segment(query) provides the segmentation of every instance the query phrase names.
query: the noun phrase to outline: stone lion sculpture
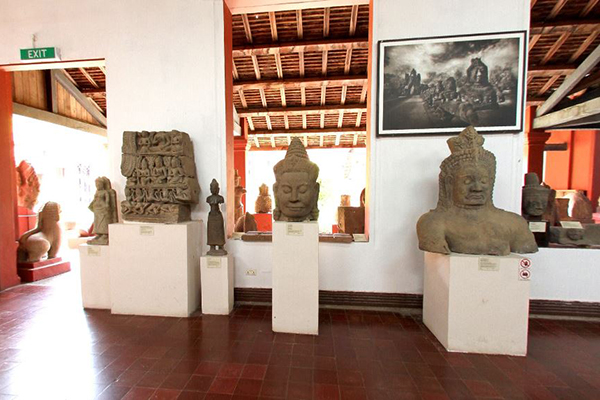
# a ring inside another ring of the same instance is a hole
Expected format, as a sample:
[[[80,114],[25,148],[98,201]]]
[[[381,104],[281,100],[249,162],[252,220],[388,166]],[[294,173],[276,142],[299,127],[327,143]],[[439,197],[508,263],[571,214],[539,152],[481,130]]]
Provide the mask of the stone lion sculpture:
[[[38,214],[38,222],[37,227],[23,234],[19,240],[19,244],[18,251],[19,261],[32,262],[40,261],[47,253],[48,258],[55,258],[60,247],[61,241],[61,230],[59,226],[60,214],[60,204],[53,202],[47,202]]]

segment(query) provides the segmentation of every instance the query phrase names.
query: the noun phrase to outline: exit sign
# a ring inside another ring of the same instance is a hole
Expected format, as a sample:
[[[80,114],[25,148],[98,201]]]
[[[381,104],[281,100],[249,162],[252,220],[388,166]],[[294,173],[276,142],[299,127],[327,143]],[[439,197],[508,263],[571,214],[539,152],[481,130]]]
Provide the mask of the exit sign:
[[[58,54],[58,49],[55,47],[46,47],[44,48],[38,48],[20,49],[20,55],[21,61],[25,62],[48,61],[60,61]]]

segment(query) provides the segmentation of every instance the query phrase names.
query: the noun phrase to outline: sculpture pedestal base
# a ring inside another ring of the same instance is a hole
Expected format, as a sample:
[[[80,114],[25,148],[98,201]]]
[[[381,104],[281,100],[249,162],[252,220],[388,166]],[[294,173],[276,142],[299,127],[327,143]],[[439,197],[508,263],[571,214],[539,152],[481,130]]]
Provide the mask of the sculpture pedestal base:
[[[80,270],[81,280],[82,302],[84,308],[101,309],[111,309],[110,284],[110,250],[109,246],[83,244],[79,246],[80,258]]]
[[[199,264],[200,260],[201,226],[200,220],[176,224],[113,224],[109,225],[110,249],[110,267],[111,309],[113,314],[125,314],[186,317],[193,313],[199,306],[200,294],[200,275]]]
[[[17,266],[17,273],[21,279],[22,284],[23,283],[33,282],[52,277],[70,271],[70,262],[64,262],[59,256],[54,258],[35,262],[19,262]]]
[[[222,256],[202,256],[201,260],[200,281],[201,279],[202,314],[227,315],[232,311],[234,303],[234,260],[232,254]]]
[[[515,254],[503,257],[462,255],[457,254],[445,255],[425,252],[423,322],[449,352],[460,352],[513,355],[525,356],[527,352],[527,342],[529,303],[529,280],[524,280],[520,275],[522,257]]]
[[[280,222],[274,221],[273,226],[272,311],[272,330],[277,332],[318,335],[319,292],[319,271],[318,258],[319,228],[317,222],[304,222],[300,223]]]

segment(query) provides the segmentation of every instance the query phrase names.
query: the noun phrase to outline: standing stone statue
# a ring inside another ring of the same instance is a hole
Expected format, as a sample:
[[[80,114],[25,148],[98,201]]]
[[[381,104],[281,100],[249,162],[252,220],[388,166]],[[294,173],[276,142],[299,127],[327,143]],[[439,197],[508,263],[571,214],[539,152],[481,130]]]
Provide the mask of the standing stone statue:
[[[242,201],[242,196],[246,193],[246,189],[240,184],[241,180],[241,176],[239,174],[237,169],[234,169],[235,173],[234,182],[235,186],[234,195],[234,202],[235,208],[234,217],[236,221],[244,215],[244,207]]]
[[[19,239],[18,256],[18,260],[22,262],[37,262],[47,255],[48,259],[55,258],[60,248],[61,242],[62,234],[59,224],[61,208],[59,204],[54,202],[47,202],[43,207],[38,214],[38,222],[37,227],[24,233]]]
[[[211,196],[207,197],[206,201],[210,206],[210,211],[208,216],[207,229],[207,243],[210,247],[210,248],[206,255],[217,256],[227,255],[227,251],[224,249],[225,241],[225,233],[223,216],[219,205],[224,203],[224,198],[219,193],[220,189],[217,180],[213,179],[210,185]]]
[[[314,221],[318,219],[319,211],[317,205],[320,187],[318,181],[319,167],[314,163],[310,161],[304,146],[299,138],[294,137],[291,142],[284,158],[275,165],[274,170],[276,181],[273,187],[275,202],[275,208],[273,215],[275,221],[301,222],[306,221]]]
[[[124,220],[129,221],[167,223],[175,223],[189,221],[191,216],[191,204],[199,203],[199,196],[200,188],[198,184],[192,143],[188,134],[174,130],[169,132],[128,131],[123,133],[121,172],[127,178],[125,190],[126,200],[121,203],[121,209]]]
[[[116,191],[112,189],[110,180],[106,177],[100,177],[95,180],[97,190],[92,201],[88,207],[94,214],[94,219],[93,232],[96,236],[88,242],[89,244],[100,245],[108,245],[109,239],[108,235],[109,231],[109,224],[118,222],[118,216],[116,202]]]
[[[521,253],[532,253],[538,250],[533,234],[529,230],[526,221],[519,215],[496,208],[493,204],[492,196],[496,170],[495,156],[483,148],[484,139],[470,125],[457,136],[449,139],[448,144],[452,154],[443,161],[440,167],[439,184],[439,198],[437,208],[420,217],[417,226],[419,249],[430,252],[448,254],[452,252],[481,255],[507,255],[512,252]]]
[[[272,200],[269,193],[269,187],[263,183],[259,188],[259,195],[255,203],[255,213],[270,213],[272,210]]]

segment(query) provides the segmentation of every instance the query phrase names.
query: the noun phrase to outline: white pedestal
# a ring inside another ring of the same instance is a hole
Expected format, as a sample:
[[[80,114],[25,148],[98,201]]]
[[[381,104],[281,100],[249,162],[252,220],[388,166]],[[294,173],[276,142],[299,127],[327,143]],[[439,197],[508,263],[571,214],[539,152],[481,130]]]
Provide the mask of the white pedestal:
[[[109,246],[103,246],[82,244],[79,246],[80,258],[80,270],[81,280],[82,302],[84,308],[103,309],[111,309],[109,258],[110,251]]]
[[[110,225],[110,265],[112,314],[125,314],[187,317],[198,308],[200,297],[200,284],[199,267],[201,243],[201,220],[175,224],[161,224],[131,223]]]
[[[201,280],[202,314],[228,315],[232,311],[234,303],[234,260],[232,254],[224,256],[202,256],[201,261],[200,280]]]
[[[318,257],[319,231],[317,222],[290,223],[286,222],[273,222],[273,235],[272,304],[272,331],[279,332],[301,334],[318,334],[319,290],[319,278]]]
[[[492,354],[527,355],[527,342],[530,281],[520,278],[520,261],[524,258],[514,254],[503,257],[462,255],[457,254],[445,255],[425,252],[423,321],[448,351]]]

